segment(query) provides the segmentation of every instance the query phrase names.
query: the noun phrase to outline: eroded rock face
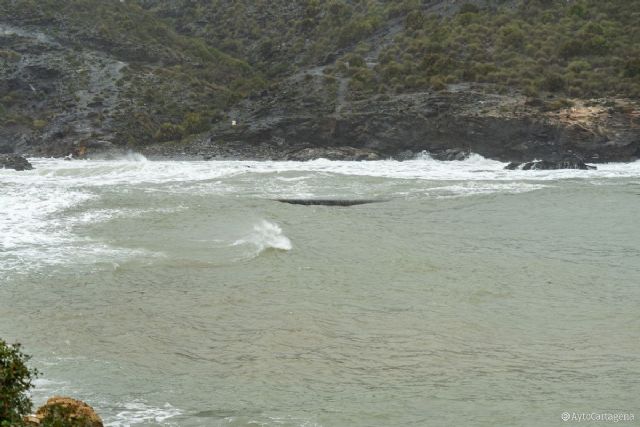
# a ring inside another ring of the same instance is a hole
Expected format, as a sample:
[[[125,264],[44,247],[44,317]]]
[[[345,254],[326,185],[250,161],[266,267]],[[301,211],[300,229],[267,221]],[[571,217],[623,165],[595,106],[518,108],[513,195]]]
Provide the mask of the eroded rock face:
[[[5,155],[0,155],[0,168],[13,169],[19,171],[32,170],[33,168],[30,162],[23,157],[18,155],[12,154],[7,154]]]
[[[499,95],[486,94],[473,85],[462,91],[423,92],[356,99],[347,98],[337,109],[328,97],[324,100],[322,91],[310,92],[307,85],[297,91],[324,101],[311,105],[303,104],[297,96],[274,92],[237,106],[232,112],[242,125],[231,127],[224,123],[216,124],[209,133],[209,143],[180,144],[176,150],[202,152],[235,148],[229,155],[246,158],[261,157],[282,160],[333,156],[345,160],[354,158],[342,149],[348,147],[372,152],[381,158],[412,159],[412,153],[428,152],[437,160],[464,160],[469,152],[505,162],[527,162],[537,159],[556,161],[556,157],[577,155],[591,163],[633,161],[640,157],[640,127],[630,126],[640,109],[633,103],[610,112],[604,106],[584,107],[582,101],[576,101],[576,107],[555,112],[547,112],[528,105],[526,97],[517,94]],[[287,88],[296,88],[296,82],[291,81]]]
[[[55,422],[65,422],[76,427],[103,427],[103,422],[97,413],[88,405],[82,401],[67,397],[61,397],[57,396],[49,399],[46,404],[39,408],[36,413],[35,418],[30,416],[32,425],[54,425]],[[39,420],[36,423],[35,419]]]

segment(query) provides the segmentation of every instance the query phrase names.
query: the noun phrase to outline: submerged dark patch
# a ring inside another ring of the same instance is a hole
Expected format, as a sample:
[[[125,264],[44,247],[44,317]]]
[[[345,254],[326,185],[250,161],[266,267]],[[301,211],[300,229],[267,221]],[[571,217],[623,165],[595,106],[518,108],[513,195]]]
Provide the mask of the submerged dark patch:
[[[366,200],[332,199],[276,199],[278,202],[296,205],[311,206],[337,206],[344,207],[367,204],[384,202],[387,200]]]

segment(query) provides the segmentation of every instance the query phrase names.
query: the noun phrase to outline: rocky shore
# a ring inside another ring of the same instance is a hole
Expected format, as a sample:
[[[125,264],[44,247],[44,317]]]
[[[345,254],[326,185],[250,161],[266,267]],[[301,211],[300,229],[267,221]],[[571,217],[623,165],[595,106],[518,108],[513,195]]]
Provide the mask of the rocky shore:
[[[4,155],[0,154],[0,168],[11,169],[18,171],[32,170],[34,168],[29,161],[22,156],[14,154],[6,154]]]
[[[426,151],[439,160],[462,160],[471,152],[502,161],[522,163],[544,160],[537,167],[556,167],[584,168],[583,163],[618,162],[634,161],[640,158],[640,110],[633,102],[626,100],[593,101],[575,100],[574,106],[555,111],[543,111],[533,100],[517,94],[503,95],[485,95],[476,88],[467,87],[454,90],[358,100],[344,104],[338,113],[330,104],[312,107],[301,105],[298,98],[287,98],[281,94],[244,104],[228,114],[236,121],[219,123],[209,132],[186,141],[140,147],[142,153],[151,157],[188,156],[207,159],[214,158],[268,159],[281,160],[309,160],[322,157],[334,160],[375,160],[389,158],[404,160]]]
[[[442,84],[440,88],[406,93],[376,93],[353,89],[353,79],[328,74],[337,64],[336,60],[302,69],[221,109],[201,123],[207,103],[192,105],[181,121],[160,112],[159,105],[186,104],[186,92],[176,93],[169,99],[155,99],[164,94],[157,84],[160,75],[167,77],[166,69],[160,74],[159,61],[141,64],[120,45],[90,44],[81,49],[60,29],[50,24],[14,26],[0,21],[0,47],[6,60],[0,61],[0,91],[6,94],[0,133],[0,165],[26,171],[30,166],[9,155],[86,158],[107,157],[129,151],[140,152],[150,158],[309,160],[319,158],[347,160],[409,159],[424,151],[441,160],[461,160],[471,152],[506,162],[526,163],[543,161],[534,167],[575,166],[579,163],[624,162],[640,159],[640,106],[637,100],[614,97],[597,99],[561,98],[547,93],[532,97],[510,87],[496,94],[495,87],[480,83]],[[180,82],[164,82],[173,87]]]

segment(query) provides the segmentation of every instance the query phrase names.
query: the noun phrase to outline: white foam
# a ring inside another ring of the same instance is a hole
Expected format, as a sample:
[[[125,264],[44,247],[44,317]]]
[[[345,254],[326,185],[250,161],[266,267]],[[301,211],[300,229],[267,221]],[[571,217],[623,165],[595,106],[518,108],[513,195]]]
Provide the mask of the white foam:
[[[145,156],[139,153],[131,151],[128,151],[122,159],[123,160],[127,161],[140,162],[147,162],[148,160]]]
[[[104,246],[89,248],[83,251],[79,250],[76,237],[69,233],[63,220],[59,215],[64,211],[94,198],[92,194],[82,191],[54,187],[46,188],[31,186],[3,185],[0,197],[0,273],[19,272],[39,266],[67,262],[70,258],[82,263],[83,258],[105,248]]]
[[[140,251],[115,248],[108,245],[77,236],[73,229],[76,224],[91,221],[96,222],[130,212],[106,211],[97,211],[74,215],[66,212],[97,198],[95,194],[75,188],[70,188],[65,185],[58,186],[45,184],[41,185],[20,185],[16,183],[4,183],[0,180],[0,272],[7,273],[21,274],[40,267],[66,264],[71,260],[78,264],[89,264],[98,259],[129,256],[140,253]]]
[[[224,418],[224,425],[235,426],[288,426],[311,427],[322,427],[322,425],[317,422],[309,419],[291,416],[272,416],[265,415],[257,417],[235,416]]]
[[[105,422],[105,426],[112,427],[126,427],[139,424],[144,424],[155,423],[170,426],[176,425],[168,421],[172,418],[181,415],[182,411],[168,403],[166,403],[161,407],[152,406],[140,400],[134,400],[129,402],[113,404],[103,400],[99,400],[91,404],[103,418]],[[49,398],[54,395],[62,395],[81,396],[85,394],[83,391],[75,388],[68,382],[39,378],[32,381],[34,386],[32,397],[38,405],[43,404]],[[66,358],[66,360],[77,360],[74,358]]]
[[[567,179],[612,178],[640,177],[640,161],[632,163],[615,163],[598,165],[598,170],[577,170],[573,169],[559,170],[538,170],[532,171],[514,170],[505,170],[506,163],[488,159],[474,153],[469,158],[463,161],[437,161],[424,153],[420,158],[402,162],[390,160],[371,162],[353,162],[333,161],[322,159],[289,166],[293,168],[303,165],[306,170],[356,176],[365,176],[387,178],[450,181],[506,181],[519,180],[542,181]]]
[[[183,206],[179,206],[172,208],[133,209],[122,208],[116,209],[98,209],[80,213],[70,217],[67,220],[69,224],[93,224],[107,221],[119,218],[129,218],[140,217],[152,213],[165,213],[163,214],[175,213],[187,209]]]
[[[463,161],[436,161],[426,154],[409,161],[346,162],[322,159],[305,162],[209,161],[149,161],[141,155],[130,153],[121,159],[106,161],[66,161],[58,159],[30,159],[36,170],[22,172],[0,169],[0,272],[20,271],[24,268],[68,262],[90,262],[98,257],[130,256],[134,253],[75,236],[74,225],[108,220],[116,217],[145,215],[147,211],[130,209],[86,209],[86,205],[94,201],[105,187],[124,192],[129,191],[239,195],[267,198],[288,197],[396,197],[406,195],[410,197],[455,197],[497,193],[517,193],[539,190],[555,181],[573,179],[596,185],[618,178],[640,179],[640,162],[600,164],[597,170],[557,170],[541,171],[505,170],[506,163],[487,159],[475,154]],[[239,241],[254,246],[260,251],[270,247],[290,251],[291,243],[278,226],[267,222],[258,224],[251,235]],[[336,176],[350,176],[358,179],[342,180],[336,185]],[[416,181],[416,185],[407,186],[405,181]]]
[[[60,243],[64,237],[55,231],[47,220],[54,214],[82,203],[95,197],[89,193],[61,188],[49,188],[6,186],[0,197],[0,249],[9,250],[27,246],[40,245],[52,245]]]
[[[235,242],[234,246],[249,244],[255,247],[259,253],[267,249],[274,249],[288,251],[292,249],[292,244],[288,237],[284,235],[283,231],[277,224],[264,220],[263,220],[253,226],[253,231],[247,236]]]
[[[161,407],[154,407],[140,401],[135,401],[122,404],[123,409],[118,411],[117,415],[110,417],[105,417],[105,427],[127,427],[138,424],[161,423],[164,425],[176,425],[166,421],[174,417],[181,415],[182,411],[167,403]]]
[[[433,187],[421,192],[421,194],[437,198],[450,198],[463,197],[473,195],[481,195],[501,193],[518,194],[542,189],[548,187],[548,185],[527,183],[523,182],[509,182],[505,183],[481,182],[470,181],[457,184],[443,186]]]
[[[74,186],[98,186],[182,183],[187,182],[204,183],[246,174],[277,174],[287,172],[305,173],[303,177],[289,176],[276,178],[281,182],[309,181],[309,172],[316,173],[403,179],[477,181],[486,180],[512,181],[517,180],[543,181],[565,179],[591,179],[640,177],[640,162],[599,164],[597,170],[505,170],[506,163],[487,159],[476,154],[463,161],[437,161],[426,155],[418,159],[400,162],[392,160],[368,162],[333,161],[321,159],[306,162],[210,161],[149,161],[132,153],[130,160],[94,161],[65,161],[54,159],[32,159],[35,170],[18,174],[13,171],[0,170],[0,182],[40,185],[47,184]]]
[[[66,382],[58,381],[51,380],[42,378],[37,378],[32,381],[34,388],[35,386],[35,391],[43,392],[47,392],[61,389],[64,385],[68,384]]]

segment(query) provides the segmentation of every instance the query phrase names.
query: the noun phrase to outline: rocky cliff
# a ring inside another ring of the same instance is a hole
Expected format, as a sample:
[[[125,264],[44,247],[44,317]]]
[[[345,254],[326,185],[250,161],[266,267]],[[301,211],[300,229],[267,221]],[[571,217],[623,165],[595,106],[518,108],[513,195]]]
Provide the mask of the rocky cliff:
[[[298,89],[307,91],[306,97],[297,95],[284,99],[278,94],[255,101],[248,101],[231,111],[235,126],[231,121],[217,125],[208,133],[187,143],[159,145],[146,148],[148,154],[268,158],[301,160],[318,157],[355,159],[408,158],[425,150],[437,156],[449,152],[455,154],[445,160],[455,159],[456,152],[474,152],[490,158],[520,162],[536,159],[556,160],[567,155],[574,155],[590,162],[625,161],[640,158],[640,116],[637,104],[629,100],[573,100],[572,106],[548,112],[520,94],[492,95],[483,93],[481,87],[451,85],[447,90],[387,96],[383,95],[336,104],[318,102],[322,96],[310,94],[309,82]],[[296,87],[292,82],[286,91],[294,91]]]
[[[0,0],[0,152],[63,156],[93,156],[131,149],[158,156],[269,158],[301,160],[318,157],[359,159],[404,158],[425,150],[450,159],[470,151],[506,161],[556,160],[572,154],[590,162],[635,160],[640,157],[640,67],[637,63],[632,18],[640,13],[640,2],[633,0],[623,15],[609,2],[515,1],[333,2],[269,2],[230,1],[198,2],[155,0],[121,2]]]

